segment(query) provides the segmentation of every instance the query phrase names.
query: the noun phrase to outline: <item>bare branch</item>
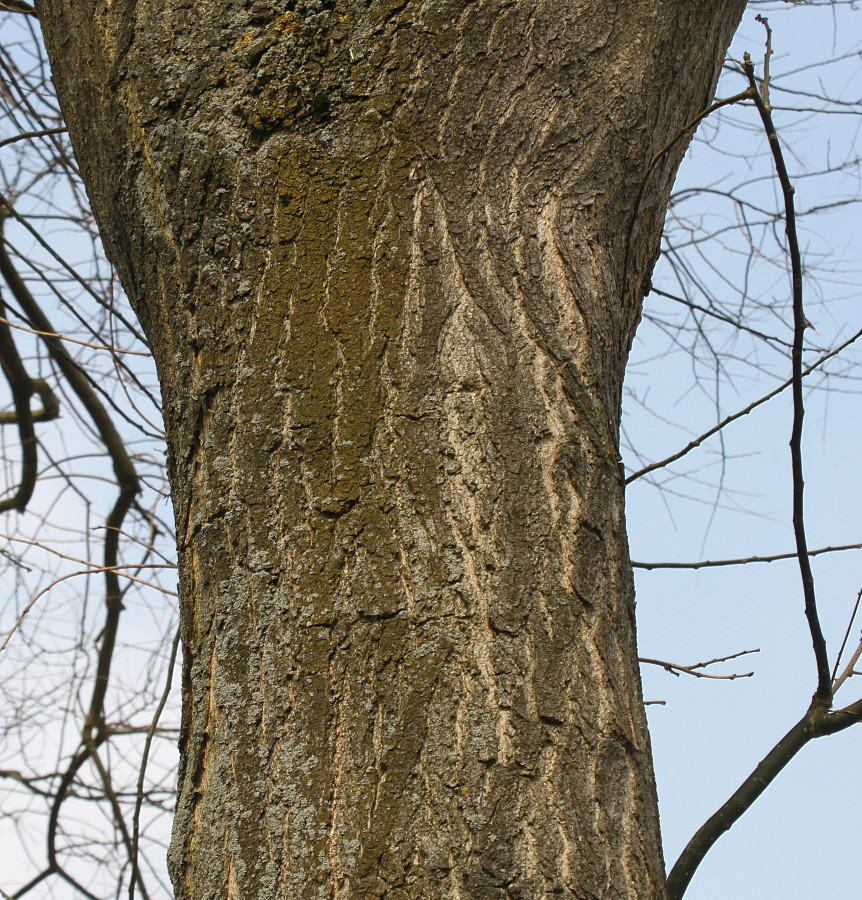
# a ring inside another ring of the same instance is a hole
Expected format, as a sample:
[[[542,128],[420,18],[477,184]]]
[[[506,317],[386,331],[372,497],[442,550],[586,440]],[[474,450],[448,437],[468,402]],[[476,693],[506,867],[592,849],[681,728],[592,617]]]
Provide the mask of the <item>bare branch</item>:
[[[706,560],[694,562],[655,562],[649,563],[632,561],[632,567],[648,570],[659,569],[695,569],[742,565],[757,563],[769,563],[782,560],[797,559],[797,552],[791,552],[767,556],[753,556],[742,558],[715,560]],[[853,544],[830,547],[826,547],[808,551],[808,556],[813,557],[821,554],[851,550],[862,549],[862,543]]]
[[[720,675],[705,672],[701,670],[711,666],[732,660],[742,656],[761,652],[757,649],[740,651],[736,653],[691,665],[683,665],[655,659],[645,658],[639,658],[640,663],[658,666],[675,675],[686,674],[698,678],[706,678],[718,680],[734,680],[740,678],[752,677],[755,672],[724,674]]]
[[[834,695],[844,682],[855,674],[855,667],[862,653],[862,639],[852,655],[849,662],[840,676],[836,677],[841,660],[862,601],[862,588],[857,594],[853,610],[832,671],[832,690]]]
[[[814,738],[835,733],[859,722],[862,717],[862,699],[845,709],[834,712],[824,712],[811,708],[772,749],[736,791],[696,833],[685,848],[668,876],[667,889],[669,900],[680,900],[701,861],[721,835],[731,828],[804,746]]]
[[[692,441],[679,451],[664,459],[646,466],[626,477],[626,485],[658,469],[663,468],[680,459],[698,447],[707,440],[721,431],[729,424],[751,413],[757,408],[780,394],[793,384],[792,378],[780,384],[777,388],[735,413],[727,417]],[[806,377],[818,369],[826,362],[839,354],[862,337],[862,328],[854,335],[832,350],[822,356],[802,372],[802,378]]]
[[[802,454],[802,435],[805,410],[804,406],[802,357],[805,331],[810,325],[805,315],[803,304],[803,283],[802,264],[796,225],[794,190],[787,171],[781,146],[767,102],[757,90],[753,64],[746,53],[743,68],[753,93],[753,98],[768,138],[785,204],[786,230],[792,275],[794,334],[792,357],[793,429],[790,442],[793,490],[793,522],[807,617],[816,662],[817,678],[816,700],[827,707],[832,701],[831,677],[826,644],[818,616],[813,575],[808,554],[804,510],[804,484]]]

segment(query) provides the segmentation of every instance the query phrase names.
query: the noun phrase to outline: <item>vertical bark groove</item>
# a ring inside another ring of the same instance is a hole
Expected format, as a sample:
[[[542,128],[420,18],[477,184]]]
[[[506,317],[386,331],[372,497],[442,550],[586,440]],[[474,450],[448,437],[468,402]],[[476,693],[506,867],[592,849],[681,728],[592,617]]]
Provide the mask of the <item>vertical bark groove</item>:
[[[181,563],[184,715],[178,809],[170,861],[177,897],[316,898],[664,898],[656,806],[638,676],[617,440],[622,374],[679,152],[652,171],[630,247],[625,238],[648,161],[708,100],[742,0],[598,2],[473,0],[291,2],[186,0],[42,0],[40,10],[74,140],[108,247],[152,342],[162,382]],[[86,48],[86,70],[71,59],[72,47]]]

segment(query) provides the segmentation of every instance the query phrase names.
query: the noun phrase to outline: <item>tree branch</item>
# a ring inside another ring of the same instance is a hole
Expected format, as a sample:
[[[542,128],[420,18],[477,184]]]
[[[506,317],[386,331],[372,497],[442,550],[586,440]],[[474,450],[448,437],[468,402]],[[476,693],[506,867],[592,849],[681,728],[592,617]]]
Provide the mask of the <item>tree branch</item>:
[[[759,648],[751,650],[740,651],[736,653],[687,666],[650,658],[639,658],[639,663],[655,665],[662,668],[674,675],[687,674],[697,678],[705,678],[719,680],[734,680],[740,678],[753,677],[753,672],[718,675],[699,671],[708,667],[735,659],[742,656],[760,652]]]
[[[739,565],[745,565],[753,563],[766,563],[797,558],[797,552],[790,552],[768,556],[752,556],[744,558],[740,558],[717,560],[707,560],[692,562],[655,562],[649,563],[632,561],[632,567],[646,570],[663,569],[689,569],[694,570],[703,568]],[[813,557],[821,554],[851,550],[862,549],[862,543],[820,548],[808,551],[808,556]]]
[[[701,861],[720,836],[731,828],[801,749],[814,738],[836,733],[862,720],[862,699],[844,709],[833,712],[819,712],[814,704],[774,747],[719,810],[705,822],[688,843],[670,873],[667,883],[668,900],[680,900]]]
[[[832,700],[831,675],[825,638],[819,621],[813,575],[808,554],[804,515],[804,484],[802,454],[802,436],[804,415],[803,374],[802,359],[805,329],[810,326],[804,312],[802,264],[796,225],[794,190],[788,174],[781,146],[767,101],[757,89],[754,66],[747,53],[744,57],[743,69],[750,85],[754,101],[767,135],[784,201],[786,230],[791,267],[794,334],[792,353],[792,388],[794,416],[790,443],[793,490],[793,523],[807,618],[816,662],[817,676],[816,700],[827,708]],[[771,44],[768,37],[767,48],[771,53]],[[768,28],[766,21],[761,17],[764,25]]]
[[[627,476],[625,480],[626,485],[658,469],[663,468],[677,461],[698,447],[708,439],[721,431],[732,422],[749,414],[757,408],[780,394],[794,383],[792,377],[772,391],[735,413],[727,417],[692,441],[679,451],[664,459],[649,465]],[[836,348],[824,354],[810,366],[803,370],[802,377],[806,377],[819,368],[826,362],[842,352],[862,337],[862,328]]]

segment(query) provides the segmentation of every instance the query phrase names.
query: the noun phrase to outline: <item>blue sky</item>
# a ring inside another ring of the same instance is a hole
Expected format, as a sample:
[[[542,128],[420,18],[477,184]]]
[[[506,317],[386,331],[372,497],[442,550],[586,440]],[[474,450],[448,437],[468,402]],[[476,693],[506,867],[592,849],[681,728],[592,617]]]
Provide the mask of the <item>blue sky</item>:
[[[646,699],[665,703],[648,707],[656,763],[667,861],[671,865],[689,838],[808,707],[816,676],[796,563],[792,561],[693,571],[637,572],[640,655],[689,664],[759,647],[760,653],[707,671],[722,673],[755,671],[754,677],[728,681],[675,677],[650,665],[643,668]],[[857,776],[862,730],[858,728],[811,743],[705,859],[685,897],[691,900],[791,900],[858,897],[858,812],[862,806],[862,787]],[[768,555],[794,549],[790,515],[790,397],[787,393],[727,428],[720,443],[717,437],[662,474],[663,492],[642,480],[629,486],[628,509],[632,557],[642,561],[688,561]],[[754,14],[768,15],[773,32],[772,98],[800,211],[859,198],[859,137],[860,59],[862,12],[844,6],[759,4],[748,12],[729,54],[739,60],[747,50],[761,70],[765,31]],[[754,211],[782,209],[755,110],[736,108],[719,125],[707,123],[682,168],[675,192],[708,185],[713,193],[679,200],[677,214],[695,225],[696,238],[718,235],[684,257],[704,290],[693,299],[731,311],[744,304],[748,323],[764,333],[789,340],[789,284],[778,249],[782,224],[750,228],[750,244],[739,238],[740,209],[718,193],[746,183],[735,195],[751,204],[745,212],[749,224],[763,219]],[[672,322],[692,324],[677,303],[652,296],[646,310],[664,326],[646,321],[635,344],[626,405],[627,465],[639,468],[633,449],[648,459],[663,459],[724,416],[742,408],[789,376],[789,360],[763,342],[701,315],[706,337],[673,339]],[[862,541],[859,512],[862,483],[858,452],[862,403],[851,371],[838,361],[828,368],[836,377],[814,380],[806,398],[805,465],[809,548]],[[800,238],[806,263],[806,312],[820,334],[810,333],[806,364],[861,327],[859,206],[854,202],[801,218]],[[813,564],[822,618],[833,660],[862,582],[862,551],[817,556]],[[680,293],[681,283],[665,260],[657,268],[654,284],[669,293]],[[745,88],[743,76],[726,72],[718,96],[727,96]],[[846,684],[838,698],[844,706],[862,694],[862,677]],[[828,116],[810,111],[826,105],[808,94],[825,93],[841,100]],[[847,163],[840,174],[818,175],[839,162]],[[851,632],[851,650],[859,640],[861,622]],[[859,353],[850,350],[846,362],[859,363]],[[832,67],[819,63],[846,56]],[[746,262],[752,244],[756,262]]]

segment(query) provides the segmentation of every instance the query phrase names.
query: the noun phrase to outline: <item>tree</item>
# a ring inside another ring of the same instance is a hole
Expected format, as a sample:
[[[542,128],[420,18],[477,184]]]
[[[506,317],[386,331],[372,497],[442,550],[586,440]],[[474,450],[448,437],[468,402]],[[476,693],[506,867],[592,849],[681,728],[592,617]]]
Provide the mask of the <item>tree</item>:
[[[737,0],[703,13],[680,3],[634,3],[622,11],[549,2],[536,5],[297,4],[284,12],[266,4],[42,4],[39,8],[58,89],[106,246],[153,347],[162,388],[180,558],[185,699],[179,796],[171,863],[176,895],[319,896],[522,895],[662,896],[663,880],[647,738],[639,694],[617,440],[622,372],[657,244],[672,177],[693,121],[709,101],[725,47],[743,8]]]
[[[288,11],[234,4],[149,8],[46,3],[39,8],[79,159],[111,254],[153,347],[162,382],[181,566],[185,668],[184,753],[173,862],[177,895],[302,896],[663,896],[663,878],[648,749],[639,693],[617,445],[622,372],[652,265],[675,166],[709,97],[741,3],[721,3],[705,14],[680,3],[636,4],[617,14],[592,4],[571,11],[565,4],[347,8],[331,3],[288,4]]]

